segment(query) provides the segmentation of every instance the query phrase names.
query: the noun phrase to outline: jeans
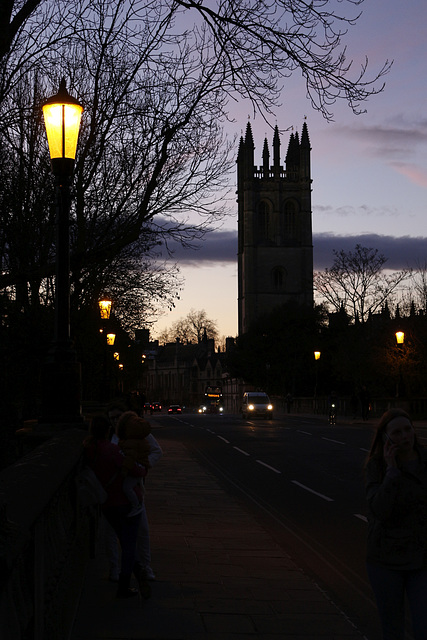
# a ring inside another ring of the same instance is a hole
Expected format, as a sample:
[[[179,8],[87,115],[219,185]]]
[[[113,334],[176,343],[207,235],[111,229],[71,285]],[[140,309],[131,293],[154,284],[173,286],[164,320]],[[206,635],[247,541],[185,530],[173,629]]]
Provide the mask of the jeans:
[[[418,570],[394,570],[367,563],[367,569],[369,578],[376,600],[383,631],[383,640],[404,640],[405,634],[405,592],[411,613],[414,640],[427,640],[427,569],[423,568]]]
[[[121,574],[125,575],[130,577],[132,573],[139,564],[136,560],[136,549],[138,532],[140,521],[140,514],[132,517],[127,517],[130,507],[128,504],[123,506],[111,507],[104,508],[103,512],[105,517],[115,532],[120,543],[122,553],[121,558]]]
[[[143,568],[150,566],[151,562],[150,540],[149,535],[149,528],[145,506],[144,502],[142,506],[143,507],[142,511],[138,518],[140,518],[139,525],[139,529],[137,539],[137,557]],[[119,559],[119,553],[116,533],[109,525],[106,529],[106,544],[107,552],[110,563],[110,567],[118,570],[120,566]]]

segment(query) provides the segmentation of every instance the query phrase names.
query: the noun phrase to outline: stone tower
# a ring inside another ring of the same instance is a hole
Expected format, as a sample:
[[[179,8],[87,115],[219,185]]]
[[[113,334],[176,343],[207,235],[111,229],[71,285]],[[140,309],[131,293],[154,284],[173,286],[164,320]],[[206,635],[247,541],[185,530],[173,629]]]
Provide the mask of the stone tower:
[[[298,133],[291,133],[284,168],[280,163],[280,135],[276,125],[273,138],[273,162],[271,166],[267,139],[265,139],[262,156],[262,167],[254,166],[254,144],[251,124],[247,125],[245,137],[241,137],[237,160],[238,228],[238,299],[239,335],[247,332],[251,324],[262,315],[289,301],[308,306],[313,306],[313,259],[311,197],[310,144],[307,126],[304,121],[300,141]]]

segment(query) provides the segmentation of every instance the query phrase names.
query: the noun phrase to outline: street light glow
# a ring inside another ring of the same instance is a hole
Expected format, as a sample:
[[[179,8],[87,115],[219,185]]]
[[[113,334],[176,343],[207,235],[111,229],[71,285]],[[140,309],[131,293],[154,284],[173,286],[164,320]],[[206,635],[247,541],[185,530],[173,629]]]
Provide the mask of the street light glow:
[[[99,301],[98,306],[99,306],[100,314],[102,320],[108,320],[110,317],[111,308],[112,304],[111,300],[107,300],[106,299]]]
[[[52,166],[53,173],[56,175],[62,173],[71,175],[76,154],[81,118],[83,107],[76,99],[69,95],[65,84],[65,80],[62,79],[58,93],[47,100],[42,107]]]
[[[397,344],[403,344],[404,342],[404,336],[405,336],[404,332],[400,331],[398,331],[395,333]]]

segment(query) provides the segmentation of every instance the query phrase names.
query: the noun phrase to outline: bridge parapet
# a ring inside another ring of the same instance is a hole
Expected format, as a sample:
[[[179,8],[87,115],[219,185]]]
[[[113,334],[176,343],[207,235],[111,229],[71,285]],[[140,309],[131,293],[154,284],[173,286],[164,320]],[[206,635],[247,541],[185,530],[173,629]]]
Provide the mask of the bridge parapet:
[[[93,508],[83,508],[78,502],[75,483],[76,474],[82,463],[82,442],[86,433],[81,429],[68,429],[59,432],[15,463],[0,473],[0,637],[4,640],[62,640],[68,637],[77,605],[86,565],[93,549],[98,516],[97,510]]]

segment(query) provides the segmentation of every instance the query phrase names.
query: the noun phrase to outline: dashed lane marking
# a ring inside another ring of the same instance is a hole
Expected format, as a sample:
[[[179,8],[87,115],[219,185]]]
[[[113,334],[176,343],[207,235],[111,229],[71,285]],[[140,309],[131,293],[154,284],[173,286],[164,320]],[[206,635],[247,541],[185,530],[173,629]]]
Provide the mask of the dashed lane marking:
[[[310,488],[306,486],[295,480],[292,481],[292,483],[309,492],[325,500],[326,501],[331,502],[335,500]]]
[[[260,460],[256,460],[257,463],[273,471],[278,474],[281,474],[281,471],[267,464]]]
[[[239,452],[245,455],[245,456],[249,456],[251,455],[247,452],[241,449],[236,446],[233,446],[234,449]]]
[[[329,438],[322,436],[322,439],[330,442],[340,444],[342,445],[346,445],[346,443],[341,441],[339,441]]]
[[[365,522],[368,522],[367,517],[361,514],[353,514],[355,517]]]

